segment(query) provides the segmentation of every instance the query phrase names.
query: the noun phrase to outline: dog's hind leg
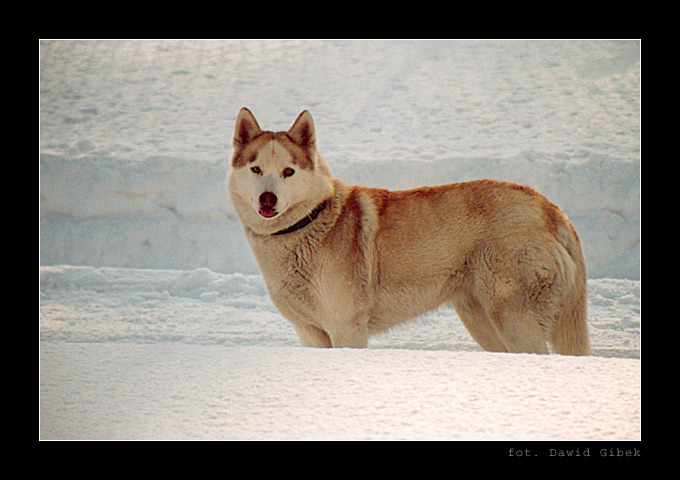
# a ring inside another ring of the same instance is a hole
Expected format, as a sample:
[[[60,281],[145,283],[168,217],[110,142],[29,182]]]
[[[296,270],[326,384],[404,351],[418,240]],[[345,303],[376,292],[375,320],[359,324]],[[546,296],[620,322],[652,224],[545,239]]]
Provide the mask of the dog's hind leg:
[[[546,339],[546,333],[544,328],[539,321],[540,319],[538,315],[531,312],[506,307],[501,310],[497,310],[491,314],[491,321],[498,335],[508,352],[517,353],[527,353],[548,354]]]
[[[484,311],[482,307],[472,295],[467,294],[458,296],[451,301],[451,303],[462,322],[472,337],[484,350],[494,352],[506,352],[507,350],[504,344]]]

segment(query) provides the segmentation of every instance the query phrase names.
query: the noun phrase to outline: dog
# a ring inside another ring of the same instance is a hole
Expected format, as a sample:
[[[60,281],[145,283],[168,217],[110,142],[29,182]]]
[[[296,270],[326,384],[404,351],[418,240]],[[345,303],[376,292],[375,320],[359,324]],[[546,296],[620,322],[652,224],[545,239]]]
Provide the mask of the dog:
[[[263,131],[247,107],[239,111],[234,128],[231,167],[227,182],[229,194],[274,305],[293,325],[303,346],[322,347],[366,347],[370,335],[382,332],[444,304],[452,306],[474,340],[486,351],[576,355],[590,354],[587,319],[586,267],[580,240],[566,215],[554,204],[529,187],[501,181],[480,180],[399,191],[348,185],[334,177],[328,164],[317,148],[314,123],[310,112],[302,111],[287,131]]]

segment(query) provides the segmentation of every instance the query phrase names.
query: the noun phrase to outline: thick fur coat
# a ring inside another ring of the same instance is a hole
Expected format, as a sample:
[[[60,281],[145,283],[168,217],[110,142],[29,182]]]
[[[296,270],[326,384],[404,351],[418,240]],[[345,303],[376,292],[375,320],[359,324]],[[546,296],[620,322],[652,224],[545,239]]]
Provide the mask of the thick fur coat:
[[[563,211],[529,187],[498,181],[484,180],[399,191],[347,185],[333,176],[327,163],[317,150],[313,119],[307,111],[301,113],[287,132],[262,131],[249,109],[240,110],[234,130],[232,162],[228,183],[230,195],[274,304],[295,328],[303,345],[322,347],[366,347],[368,337],[445,304],[452,305],[474,340],[487,351],[548,353],[548,344],[554,353],[581,355],[590,353],[586,317],[586,268],[579,238]]]

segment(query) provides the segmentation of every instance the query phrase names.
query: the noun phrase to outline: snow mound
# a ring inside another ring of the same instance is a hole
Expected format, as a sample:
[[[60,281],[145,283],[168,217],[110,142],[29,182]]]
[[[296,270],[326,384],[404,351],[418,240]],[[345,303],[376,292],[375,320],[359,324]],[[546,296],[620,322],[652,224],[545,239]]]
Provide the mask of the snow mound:
[[[228,168],[225,163],[213,164],[167,158],[152,158],[142,162],[118,161],[88,157],[73,159],[43,153],[41,160],[41,263],[46,264],[71,264],[101,266],[188,269],[200,266],[219,272],[257,273],[257,268],[228,198],[225,185]],[[334,170],[335,175],[350,183],[368,183],[378,187],[399,189],[484,178],[512,181],[534,187],[565,211],[582,239],[591,278],[639,278],[640,248],[640,163],[587,154],[583,159],[524,151],[520,156],[505,159],[481,158],[451,158],[433,161],[395,161],[339,165]]]

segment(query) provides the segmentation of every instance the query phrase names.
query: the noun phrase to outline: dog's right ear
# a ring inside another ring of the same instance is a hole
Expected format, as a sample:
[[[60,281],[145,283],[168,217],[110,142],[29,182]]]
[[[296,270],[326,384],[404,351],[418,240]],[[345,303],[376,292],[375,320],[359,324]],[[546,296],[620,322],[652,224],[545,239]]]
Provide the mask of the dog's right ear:
[[[245,107],[240,110],[236,120],[234,131],[233,142],[234,147],[245,145],[262,133],[262,132],[253,114]]]

